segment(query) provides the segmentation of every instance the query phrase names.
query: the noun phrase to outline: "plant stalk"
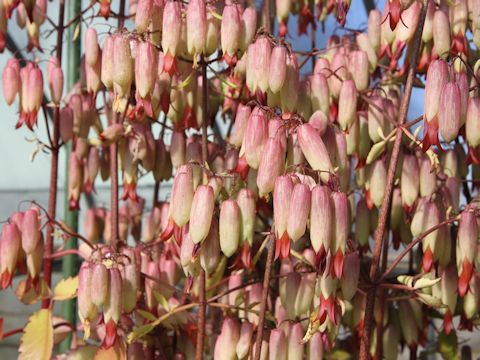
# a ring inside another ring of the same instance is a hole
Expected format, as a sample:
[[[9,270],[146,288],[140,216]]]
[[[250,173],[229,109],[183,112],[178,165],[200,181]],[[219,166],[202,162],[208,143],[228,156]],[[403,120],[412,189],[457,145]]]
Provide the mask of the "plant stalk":
[[[199,298],[198,327],[195,360],[203,360],[204,345],[206,312],[206,275],[204,270],[202,268],[199,278]],[[208,144],[207,140],[208,114],[208,95],[207,62],[203,55],[201,59],[202,75],[202,112],[203,116],[202,127],[202,157],[203,165],[206,166],[208,159]]]
[[[256,338],[254,354],[254,360],[259,360],[261,355],[261,350],[263,335],[265,316],[267,306],[270,280],[272,267],[274,260],[275,244],[276,240],[275,235],[271,234],[270,237],[270,242],[268,250],[267,259],[264,277],[263,281],[262,296],[260,307],[259,319],[258,324]]]
[[[375,236],[375,244],[370,271],[370,279],[373,285],[367,294],[364,323],[364,328],[361,341],[360,354],[360,360],[367,360],[369,357],[370,341],[370,334],[373,329],[375,297],[376,296],[378,271],[382,247],[385,232],[387,223],[394,185],[395,174],[401,147],[402,135],[402,130],[401,126],[405,123],[408,111],[411,96],[417,61],[422,40],[421,37],[424,25],[427,5],[427,0],[423,0],[419,23],[416,32],[414,42],[414,47],[411,58],[403,96],[400,108],[397,127],[395,136],[395,140],[389,165],[385,193],[381,208],[377,229]]]
[[[78,80],[80,76],[81,40],[79,35],[75,41],[69,41],[67,48],[67,71],[66,75],[67,89],[71,89]],[[65,156],[64,211],[64,217],[66,225],[75,232],[77,232],[78,226],[78,211],[69,211],[68,186],[68,165],[70,154],[72,150],[72,144],[70,142],[64,145],[65,151]],[[62,318],[71,324],[76,329],[76,299],[71,299],[62,302],[61,307]],[[63,257],[62,262],[62,277],[66,278],[77,275],[78,263],[78,258],[74,254]],[[81,10],[81,0],[70,0],[68,4],[68,18],[75,18]],[[70,236],[64,243],[64,250],[77,249],[78,241],[75,237]],[[59,350],[64,353],[69,349],[72,339],[72,334],[69,333],[64,340],[60,343]],[[72,39],[74,34],[74,30],[79,19],[69,27],[68,38]]]
[[[51,151],[52,155],[51,159],[50,180],[48,210],[49,218],[55,218],[56,216],[57,193],[58,187],[58,171],[59,149],[59,139],[60,135],[59,131],[60,119],[60,112],[58,107],[54,108],[53,125],[53,136],[51,146]],[[44,265],[44,279],[47,285],[51,288],[52,268],[53,260],[48,258],[53,252],[53,224],[49,221],[46,227],[46,237],[44,253],[45,254]],[[56,56],[60,64],[62,60],[63,40],[63,29],[65,10],[65,5],[64,0],[60,0],[59,5],[59,18],[56,48]],[[50,304],[50,300],[45,298],[42,302],[42,308],[49,308]]]

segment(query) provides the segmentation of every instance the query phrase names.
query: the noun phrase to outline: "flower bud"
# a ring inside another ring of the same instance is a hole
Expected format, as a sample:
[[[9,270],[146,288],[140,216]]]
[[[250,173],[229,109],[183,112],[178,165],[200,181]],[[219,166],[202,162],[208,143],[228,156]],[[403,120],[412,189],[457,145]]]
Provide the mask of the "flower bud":
[[[310,212],[311,204],[311,192],[308,185],[303,184],[299,183],[294,186],[291,197],[289,209],[289,214],[295,214],[295,216],[289,216],[287,224],[287,232],[291,240],[295,242],[302,237],[305,232],[306,226]]]
[[[349,61],[349,70],[352,76],[352,78],[355,84],[356,90],[361,91],[368,89],[369,77],[369,60],[366,52],[360,50],[358,51],[352,51]]]
[[[18,259],[21,243],[21,234],[19,229],[16,224],[12,221],[12,223],[8,223],[3,226],[0,247],[0,269],[1,277],[0,286],[4,289],[10,286],[14,275]]]
[[[108,295],[109,285],[109,274],[107,269],[104,264],[100,263],[95,265],[91,266],[92,268],[91,293],[91,302],[99,308],[104,304],[106,300]]]
[[[22,235],[22,247],[26,254],[32,253],[41,239],[40,223],[38,210],[34,207],[30,207],[24,214],[21,231]]]
[[[357,102],[357,92],[355,84],[352,80],[345,80],[342,84],[339,97],[338,108],[338,121],[343,131],[349,129],[356,118]]]
[[[202,243],[200,248],[200,252],[199,256],[200,260],[200,264],[204,271],[208,274],[213,274],[217,268],[220,258],[220,253],[219,230],[219,226],[217,218],[213,218],[211,224],[209,231],[206,237]],[[191,226],[189,234],[193,241]]]
[[[430,161],[428,157],[424,156],[420,159],[420,177],[419,181],[420,197],[427,197],[431,196],[434,192],[436,188],[436,173],[432,166]]]
[[[284,113],[291,113],[296,111],[300,89],[299,88],[299,71],[297,59],[295,54],[288,54],[287,59],[287,68],[285,81],[283,86],[280,92],[280,98],[281,108]]]
[[[418,197],[420,183],[418,164],[417,159],[415,155],[405,155],[403,159],[402,169],[401,176],[401,192],[403,204],[411,208],[415,202]]]
[[[247,357],[251,344],[253,332],[253,325],[247,320],[242,323],[240,330],[240,335],[236,347],[236,354],[239,359],[243,359]]]
[[[11,105],[15,99],[15,98],[21,87],[20,76],[20,70],[18,62],[9,61],[5,67],[3,71],[2,80],[2,85],[3,93],[5,100],[8,105]]]
[[[318,254],[322,255],[327,253],[330,248],[331,241],[332,241],[334,225],[333,218],[334,220],[334,210],[329,187],[318,185],[312,189],[312,199],[310,219],[310,238],[314,251]]]
[[[385,163],[382,159],[377,159],[371,166],[369,173],[369,179],[370,183],[369,192],[370,198],[374,205],[378,208],[380,208],[383,202],[385,191],[385,187],[387,179],[387,171]]]
[[[256,181],[259,191],[259,196],[266,196],[274,189],[275,179],[284,171],[285,159],[285,147],[282,145],[280,140],[276,138],[269,138],[266,142],[262,153],[260,163],[258,168],[257,181]]]
[[[476,147],[480,145],[480,97],[476,97],[472,98],[469,98],[468,103],[466,122],[465,133],[466,131],[466,137],[468,144],[472,147]]]
[[[310,78],[310,92],[312,99],[312,110],[315,111],[319,110],[326,115],[327,115],[330,109],[330,91],[329,91],[327,78],[324,74],[320,73],[314,73]]]
[[[419,2],[413,2],[408,8],[403,11],[401,17],[402,21],[400,21],[395,30],[396,40],[403,43],[409,43],[415,34],[418,24],[420,14],[421,6]]]
[[[68,173],[68,186],[69,202],[70,210],[79,209],[79,203],[80,195],[83,190],[84,168],[81,162],[73,151],[70,156],[69,166]]]
[[[176,1],[167,1],[164,8],[162,30],[162,48],[165,54],[165,62],[162,70],[170,74],[174,74],[171,71],[175,69],[174,58],[178,51],[181,37],[182,22],[181,11],[181,3]]]
[[[196,54],[201,54],[204,52],[206,44],[207,28],[207,14],[205,0],[193,0],[188,3],[186,14],[187,36],[187,44],[188,52],[195,57]]]
[[[225,256],[229,257],[233,255],[239,246],[241,233],[241,211],[236,200],[231,199],[223,202],[220,209],[219,228],[220,234],[219,232],[220,247]]]
[[[287,48],[279,45],[273,48],[271,55],[270,61],[269,76],[269,86],[270,90],[274,93],[278,93],[282,88],[285,82],[287,70]]]
[[[384,134],[388,133],[385,131],[387,124],[387,120],[384,113],[381,109],[385,109],[385,103],[383,98],[379,96],[373,96],[370,100],[368,108],[368,133],[371,140],[376,143],[383,140],[379,133],[379,128]]]
[[[468,208],[462,212],[459,225],[457,239],[457,264],[459,277],[458,286],[458,291],[460,296],[464,296],[468,289],[468,285],[471,279],[473,273],[474,259],[477,252],[478,227],[476,219],[475,212]]]
[[[269,79],[270,61],[272,49],[270,40],[268,37],[262,36],[257,39],[255,43],[255,70],[254,74],[258,88],[263,92],[267,91],[269,87]]]
[[[240,328],[237,320],[233,318],[229,317],[225,317],[223,321],[221,332],[217,339],[215,344],[214,357],[215,360],[232,360],[237,358],[236,351],[236,347],[240,337]]]
[[[369,12],[368,21],[368,38],[372,46],[377,53],[380,49],[380,38],[381,30],[380,30],[383,19],[381,12],[377,8]]]
[[[125,36],[119,35],[115,35],[113,42],[113,54],[112,79],[115,86],[115,92],[121,97],[127,97],[130,93],[130,89],[133,78],[133,72],[134,72],[129,39]]]
[[[245,131],[243,147],[246,160],[249,166],[254,169],[258,169],[265,144],[268,138],[268,122],[266,116],[263,110],[257,107],[252,112],[248,120]]]
[[[437,242],[440,232],[437,230],[427,235],[422,241],[423,255],[422,265],[425,272],[429,272],[431,270],[433,263],[438,257]],[[437,205],[435,203],[430,201],[426,201],[424,207],[424,215],[425,217],[422,223],[423,227],[421,232],[426,231],[436,226],[440,223],[440,212]],[[413,225],[413,219],[412,221],[412,227]]]
[[[273,197],[274,219],[277,241],[277,250],[286,250],[284,251],[280,251],[282,258],[288,257],[290,246],[290,239],[288,238],[287,227],[289,215],[289,211],[293,189],[293,183],[291,177],[287,175],[276,177]],[[280,254],[276,253],[276,259]],[[284,245],[285,249],[280,245],[280,244]]]
[[[333,171],[329,155],[325,146],[320,136],[312,126],[308,124],[302,124],[297,129],[297,135],[300,146],[305,157],[313,170],[320,171],[320,177],[325,183],[330,177],[330,173]]]
[[[345,249],[350,230],[349,217],[348,213],[349,209],[348,199],[346,194],[342,192],[335,192],[331,194],[334,206],[334,240],[331,245],[331,252],[334,257],[333,272],[337,278],[341,278],[343,273],[343,268]]]
[[[154,45],[148,41],[146,42],[142,42],[138,44],[137,53],[135,60],[135,82],[137,91],[141,98],[146,98],[152,94],[155,85],[158,63],[158,53]]]
[[[114,39],[115,39],[114,35],[110,35],[105,38],[104,45],[101,60],[101,80],[102,82],[108,90],[111,90],[113,86],[113,75],[114,71],[113,67],[114,51]]]
[[[138,0],[137,8],[136,12],[135,21],[135,27],[138,33],[142,33],[146,32],[152,20],[153,0]]]
[[[235,116],[235,121],[233,127],[232,132],[229,139],[229,142],[236,147],[240,147],[242,144],[245,132],[247,125],[251,112],[251,108],[247,105],[239,104]]]
[[[123,267],[122,280],[122,301],[123,309],[126,313],[130,313],[136,308],[137,300],[137,293],[139,289],[140,283],[140,272],[134,259]]]
[[[461,99],[460,88],[456,83],[450,82],[443,87],[441,92],[438,115],[439,131],[443,138],[447,142],[452,142],[457,136],[461,125]]]
[[[224,8],[222,17],[221,28],[221,47],[225,58],[229,64],[233,65],[236,61],[237,52],[240,46],[240,41],[242,29],[240,8],[235,4],[227,4]]]
[[[172,190],[172,196],[169,209],[171,217],[175,224],[180,227],[186,224],[189,219],[194,195],[193,184],[193,177],[191,165],[181,165],[178,169],[174,179]]]
[[[316,273],[305,273],[307,274],[302,274],[296,295],[294,305],[294,312],[296,316],[300,316],[307,313],[310,309],[315,293],[316,277]]]
[[[256,218],[256,212],[255,197],[253,191],[247,188],[242,188],[238,193],[237,198],[237,202],[240,208],[242,221],[241,242],[249,244],[251,246],[253,242],[254,233]]]
[[[269,346],[269,360],[287,360],[288,355],[287,350],[287,345],[286,337],[284,332],[281,328],[277,328],[270,331]]]
[[[92,301],[91,296],[92,283],[93,269],[88,262],[83,262],[80,268],[78,278],[78,290],[77,294],[78,311],[80,319],[83,323],[88,322],[94,319],[97,311],[95,306]]]
[[[205,185],[200,185],[196,190],[192,202],[190,216],[190,235],[193,242],[197,244],[204,240],[209,231],[213,215],[214,205],[214,195],[212,187]]]
[[[122,311],[122,281],[121,274],[118,268],[111,268],[109,271],[109,290],[106,301],[104,303],[104,311],[103,309],[104,322],[106,326],[106,332],[105,337],[103,340],[103,345],[105,348],[109,348],[115,344],[117,337],[117,324],[119,323]]]
[[[355,215],[355,231],[354,235],[356,240],[360,246],[364,247],[368,246],[368,241],[370,234],[370,211],[368,208],[367,203],[364,198],[361,198],[357,204]],[[392,215],[393,217],[393,210]],[[393,205],[393,199],[392,202]]]
[[[435,50],[440,58],[444,58],[448,57],[450,49],[451,44],[450,31],[450,24],[448,16],[443,10],[439,9],[435,11],[433,19],[433,39]]]
[[[93,67],[97,62],[100,55],[100,49],[98,43],[97,33],[94,27],[87,27],[85,34],[85,40],[84,44],[85,48],[85,60],[87,64]]]
[[[343,299],[349,301],[353,298],[357,290],[360,272],[360,259],[357,252],[353,252],[346,255],[344,263],[344,273],[343,278],[341,282],[341,287],[342,291]]]
[[[287,342],[288,342],[288,354],[287,358],[290,360],[299,360],[303,359],[304,349],[304,345],[302,341],[303,337],[303,327],[301,323],[296,323],[290,326]]]
[[[475,316],[478,311],[479,302],[480,282],[480,277],[476,274],[474,274],[471,279],[469,285],[469,291],[465,295],[463,301],[463,310],[466,318],[471,319]],[[452,291],[455,292],[455,289]]]
[[[252,41],[255,35],[257,27],[257,13],[255,7],[248,7],[243,11],[242,18],[242,34],[240,44],[241,51],[245,51],[249,45]]]

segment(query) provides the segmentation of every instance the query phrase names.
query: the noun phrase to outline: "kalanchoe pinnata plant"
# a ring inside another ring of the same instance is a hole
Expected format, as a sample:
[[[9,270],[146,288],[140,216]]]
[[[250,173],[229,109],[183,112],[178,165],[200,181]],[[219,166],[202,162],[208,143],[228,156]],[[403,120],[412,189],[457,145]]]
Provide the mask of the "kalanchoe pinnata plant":
[[[9,328],[12,322],[3,319],[2,339],[21,333],[19,359],[79,358],[138,359],[305,359],[334,358],[348,354],[360,360],[416,356],[435,351],[445,358],[460,357],[458,330],[475,331],[479,322],[480,264],[478,237],[480,162],[480,59],[480,8],[479,1],[387,0],[363,18],[362,3],[345,0],[287,0],[243,1],[167,0],[91,1],[74,14],[65,15],[77,0],[0,0],[0,52],[7,48],[2,75],[3,98],[11,110],[2,123],[27,138],[35,156],[51,155],[48,204],[24,198],[1,223],[0,252],[0,288],[7,293],[11,286],[17,299],[28,306],[41,301],[41,309],[33,312],[24,328]],[[65,199],[68,209],[80,213],[79,229],[58,213],[61,158],[67,158]],[[80,261],[58,282],[57,262],[68,256]],[[467,353],[474,339],[462,333],[462,353]],[[69,311],[57,315],[58,301]],[[26,43],[20,44],[19,32],[27,32]],[[80,44],[83,52],[65,51]],[[346,29],[332,28],[330,18]],[[7,156],[23,157],[17,150]],[[304,47],[307,33],[311,49]]]

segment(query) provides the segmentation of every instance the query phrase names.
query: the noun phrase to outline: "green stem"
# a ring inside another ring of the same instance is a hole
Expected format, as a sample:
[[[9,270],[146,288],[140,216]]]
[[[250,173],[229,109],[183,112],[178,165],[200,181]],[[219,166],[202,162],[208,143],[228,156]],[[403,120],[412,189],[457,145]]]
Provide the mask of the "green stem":
[[[70,89],[78,80],[80,75],[79,71],[80,67],[81,49],[81,36],[78,36],[76,40],[72,43],[73,33],[78,21],[78,20],[69,27],[67,34],[69,40],[67,43],[67,89]],[[71,142],[65,145],[66,152],[65,157],[65,166],[64,205],[65,211],[64,215],[66,224],[77,233],[78,225],[78,211],[69,211],[68,188],[68,162],[72,147]],[[76,255],[68,255],[63,258],[62,265],[62,273],[64,279],[76,275],[78,267],[78,259]],[[73,328],[76,328],[76,301],[74,299],[62,302],[62,307],[61,311],[63,319],[72,324]],[[81,11],[81,0],[71,0],[67,2],[68,18],[70,19],[75,18]],[[66,338],[60,345],[60,352],[66,352],[70,347],[72,339],[72,334],[69,334]],[[77,239],[73,238],[69,238],[65,243],[65,250],[72,249],[76,249],[78,245]]]

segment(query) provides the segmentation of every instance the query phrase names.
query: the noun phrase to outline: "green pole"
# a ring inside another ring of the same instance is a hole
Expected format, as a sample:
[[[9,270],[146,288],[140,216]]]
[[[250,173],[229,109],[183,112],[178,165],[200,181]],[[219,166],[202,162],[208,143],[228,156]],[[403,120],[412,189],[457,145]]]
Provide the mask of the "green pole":
[[[67,33],[67,46],[66,67],[67,89],[71,89],[78,80],[80,76],[81,42],[81,33],[77,36],[75,41],[72,41],[75,29],[79,24],[78,20],[76,23],[71,25]],[[65,223],[76,232],[78,227],[78,211],[69,211],[68,186],[68,163],[70,154],[72,150],[72,145],[70,141],[65,147],[66,151],[64,197],[64,204],[65,214],[64,212]],[[62,267],[63,278],[67,278],[76,275],[78,270],[78,260],[76,255],[68,255],[63,258]],[[76,327],[76,299],[62,302],[61,314],[64,319]],[[68,19],[72,19],[81,12],[81,0],[69,0],[67,3]],[[72,339],[72,334],[69,334],[65,340],[60,345],[60,351],[64,352],[69,350]],[[69,238],[65,243],[65,249],[72,249],[77,248],[78,244],[77,239],[73,238]]]

